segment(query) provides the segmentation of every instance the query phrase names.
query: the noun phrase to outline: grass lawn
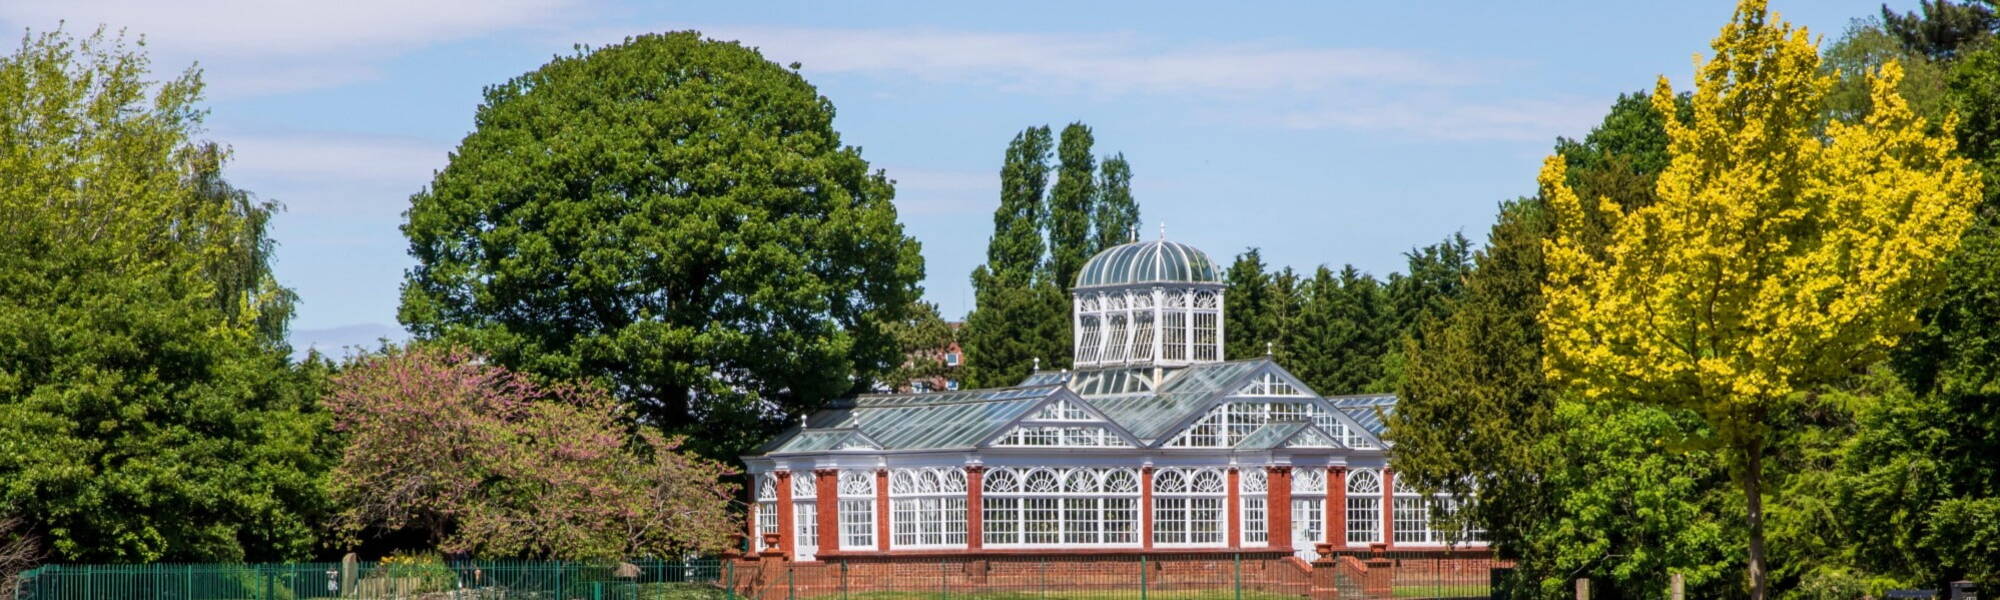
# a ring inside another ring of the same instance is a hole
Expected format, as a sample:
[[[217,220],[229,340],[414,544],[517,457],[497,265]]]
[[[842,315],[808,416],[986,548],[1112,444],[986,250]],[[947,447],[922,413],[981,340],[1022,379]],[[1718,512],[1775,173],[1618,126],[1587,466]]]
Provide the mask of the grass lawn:
[[[1490,595],[1489,586],[1484,584],[1440,584],[1436,585],[1406,585],[1396,586],[1393,591],[1396,598],[1482,598]]]

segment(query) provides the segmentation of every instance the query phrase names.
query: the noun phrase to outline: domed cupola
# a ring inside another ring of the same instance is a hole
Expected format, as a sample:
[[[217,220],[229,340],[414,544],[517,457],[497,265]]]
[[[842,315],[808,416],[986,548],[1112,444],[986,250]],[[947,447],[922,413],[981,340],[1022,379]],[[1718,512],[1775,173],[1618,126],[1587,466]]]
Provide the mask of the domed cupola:
[[[1120,366],[1166,368],[1223,360],[1223,284],[1220,271],[1205,253],[1189,245],[1160,239],[1133,242],[1106,249],[1084,262],[1073,288],[1074,365],[1079,368]]]
[[[1189,245],[1162,239],[1149,241],[1137,241],[1109,248],[1090,258],[1080,270],[1075,285],[1077,289],[1138,284],[1167,283],[1221,283],[1220,271],[1205,253]]]

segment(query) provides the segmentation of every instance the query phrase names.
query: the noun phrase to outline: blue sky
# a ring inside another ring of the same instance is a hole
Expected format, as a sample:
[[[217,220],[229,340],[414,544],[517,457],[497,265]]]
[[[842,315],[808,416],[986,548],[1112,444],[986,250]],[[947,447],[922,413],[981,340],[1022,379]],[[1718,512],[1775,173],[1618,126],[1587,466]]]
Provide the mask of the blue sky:
[[[952,317],[972,308],[967,274],[984,256],[1005,142],[1024,126],[1082,121],[1094,127],[1099,153],[1123,152],[1129,158],[1148,236],[1164,221],[1170,238],[1196,244],[1221,262],[1254,245],[1275,265],[1351,264],[1381,276],[1401,268],[1403,252],[1459,231],[1482,241],[1498,201],[1532,192],[1536,168],[1556,136],[1581,136],[1619,93],[1647,88],[1662,74],[1685,88],[1693,61],[1730,15],[1732,2],[1301,2],[1239,3],[938,2],[600,3],[563,0],[73,1],[12,0],[0,4],[0,25],[10,30],[110,26],[145,35],[157,70],[178,70],[198,60],[210,84],[209,136],[234,146],[232,181],[289,207],[275,222],[279,278],[302,296],[293,334],[295,345],[331,348],[402,334],[394,318],[402,272],[411,264],[399,231],[401,212],[470,127],[481,88],[533,69],[578,43],[604,45],[637,33],[691,29],[758,47],[774,62],[803,62],[802,72],[836,105],[843,140],[899,182],[897,203],[907,232],[922,242],[927,264],[926,296]],[[1854,18],[1874,14],[1880,2],[1775,0],[1773,9],[1831,42]]]

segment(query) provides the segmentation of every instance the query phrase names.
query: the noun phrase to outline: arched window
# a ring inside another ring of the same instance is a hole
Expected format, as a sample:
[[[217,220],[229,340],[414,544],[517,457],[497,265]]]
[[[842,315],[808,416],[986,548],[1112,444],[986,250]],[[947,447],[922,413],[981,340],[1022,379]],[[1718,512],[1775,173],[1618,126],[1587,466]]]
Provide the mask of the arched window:
[[[1379,473],[1372,469],[1358,469],[1349,473],[1347,479],[1347,542],[1352,545],[1364,545],[1381,541],[1381,485]]]
[[[842,547],[860,549],[876,546],[874,512],[876,488],[874,472],[859,470],[841,470],[838,475],[839,519],[842,531]]]
[[[962,468],[898,468],[890,472],[891,548],[917,548],[962,547],[966,544],[966,477]]]
[[[1263,467],[1250,467],[1239,470],[1239,499],[1241,504],[1242,526],[1242,545],[1268,545],[1267,504],[1268,477]]]
[[[801,560],[810,559],[818,544],[818,536],[816,514],[816,478],[812,472],[794,472],[791,477],[791,491],[793,498],[794,523],[796,539],[795,546]]]
[[[1164,468],[1154,473],[1154,543],[1158,546],[1219,546],[1223,544],[1224,504],[1226,497],[1226,479],[1219,468]]]
[[[756,481],[757,512],[756,517],[759,535],[755,543],[760,550],[767,547],[763,542],[763,535],[779,533],[779,516],[777,503],[778,495],[777,476],[775,472],[766,472],[758,475]]]
[[[1011,547],[1102,546],[1129,546],[1138,544],[1138,501],[1140,494],[1138,472],[1128,468],[1025,468],[1003,467],[990,470],[983,479],[982,512],[985,529],[983,543],[988,546]]]

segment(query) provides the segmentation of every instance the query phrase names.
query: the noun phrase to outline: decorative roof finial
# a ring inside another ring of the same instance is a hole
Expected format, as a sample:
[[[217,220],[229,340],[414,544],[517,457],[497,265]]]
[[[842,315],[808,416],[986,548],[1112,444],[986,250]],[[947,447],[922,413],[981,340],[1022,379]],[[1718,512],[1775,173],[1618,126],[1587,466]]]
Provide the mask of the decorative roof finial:
[[[1160,224],[1160,239],[1165,241],[1166,237],[1166,224],[1163,220]]]
[[[1266,356],[1273,356],[1273,349],[1274,345],[1273,342],[1267,341],[1266,344]]]
[[[1130,237],[1129,241],[1134,242],[1139,241],[1139,227],[1135,224],[1129,228]]]
[[[1040,362],[1041,362],[1039,357],[1035,357],[1033,360],[1033,371],[1040,371]]]

